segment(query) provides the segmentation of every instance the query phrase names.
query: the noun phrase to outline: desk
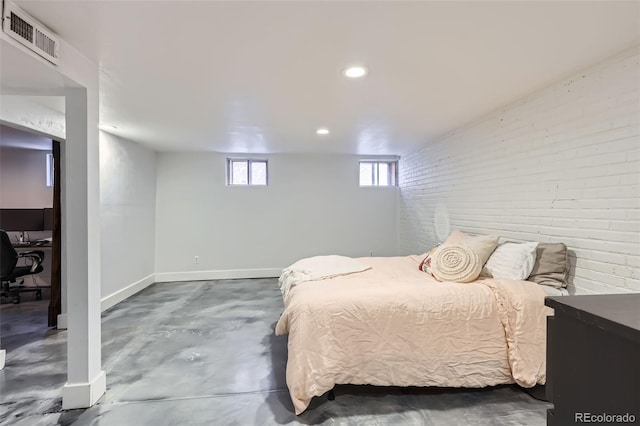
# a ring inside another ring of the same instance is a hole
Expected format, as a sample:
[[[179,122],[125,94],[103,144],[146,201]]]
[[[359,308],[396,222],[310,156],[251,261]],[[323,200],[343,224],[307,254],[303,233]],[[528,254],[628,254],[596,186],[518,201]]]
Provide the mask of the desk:
[[[37,249],[41,247],[52,247],[51,242],[42,243],[38,242],[39,243],[33,242],[12,242],[12,245],[16,250],[21,249]]]
[[[616,415],[632,415],[637,423],[640,419],[640,293],[632,294],[547,297],[544,303],[555,310],[554,317],[548,317],[547,334],[547,399],[554,403],[554,408],[547,411],[547,425],[602,424],[615,424],[603,417],[601,421],[584,421],[585,416]]]

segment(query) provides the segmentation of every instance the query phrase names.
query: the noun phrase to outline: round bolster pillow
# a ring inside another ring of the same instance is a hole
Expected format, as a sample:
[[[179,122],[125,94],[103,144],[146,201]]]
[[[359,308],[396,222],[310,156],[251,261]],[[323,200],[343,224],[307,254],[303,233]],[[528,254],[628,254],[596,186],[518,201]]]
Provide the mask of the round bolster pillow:
[[[477,253],[467,246],[460,244],[444,245],[436,252],[431,262],[432,274],[438,281],[457,282],[465,283],[473,281],[479,276],[482,268]]]

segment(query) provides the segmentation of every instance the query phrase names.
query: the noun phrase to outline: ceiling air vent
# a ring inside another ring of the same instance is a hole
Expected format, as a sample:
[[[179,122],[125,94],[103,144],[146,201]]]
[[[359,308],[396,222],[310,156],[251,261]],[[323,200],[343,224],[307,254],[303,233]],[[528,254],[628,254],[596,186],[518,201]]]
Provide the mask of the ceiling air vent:
[[[56,36],[44,26],[10,1],[3,1],[3,19],[2,26],[3,32],[7,34],[36,53],[54,64],[58,65],[58,48],[59,42]]]

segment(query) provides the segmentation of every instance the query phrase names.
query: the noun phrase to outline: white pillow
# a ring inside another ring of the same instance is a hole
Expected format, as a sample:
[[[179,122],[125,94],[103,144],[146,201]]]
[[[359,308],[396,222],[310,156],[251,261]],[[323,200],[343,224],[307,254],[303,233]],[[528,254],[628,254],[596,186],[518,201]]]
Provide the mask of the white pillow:
[[[536,256],[537,242],[519,243],[506,242],[498,246],[488,259],[482,272],[483,275],[499,279],[524,280],[531,274],[536,260]]]

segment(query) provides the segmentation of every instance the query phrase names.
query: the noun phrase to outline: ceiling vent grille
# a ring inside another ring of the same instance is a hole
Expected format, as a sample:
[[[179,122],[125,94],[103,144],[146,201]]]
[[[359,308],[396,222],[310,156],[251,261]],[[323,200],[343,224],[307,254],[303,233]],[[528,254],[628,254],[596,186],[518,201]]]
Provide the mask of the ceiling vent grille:
[[[59,42],[56,36],[43,25],[37,21],[21,9],[11,2],[5,0],[3,3],[3,16],[2,28],[4,32],[31,50],[54,64],[58,65],[58,48]]]

